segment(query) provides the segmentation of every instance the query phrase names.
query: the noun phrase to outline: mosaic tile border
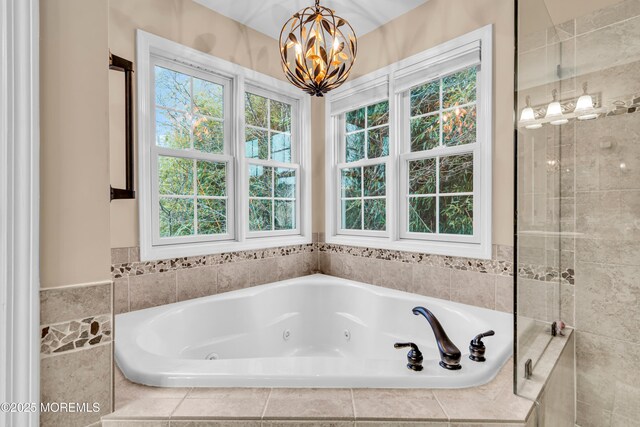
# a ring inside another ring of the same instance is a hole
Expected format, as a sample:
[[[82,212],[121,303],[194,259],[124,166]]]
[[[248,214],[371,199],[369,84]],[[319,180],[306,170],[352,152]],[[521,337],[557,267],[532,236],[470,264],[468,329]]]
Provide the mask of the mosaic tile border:
[[[107,343],[112,342],[112,321],[110,313],[102,315],[73,320],[45,326],[41,326],[41,356],[45,357]]]
[[[297,245],[246,251],[240,251],[194,257],[186,257],[144,262],[133,262],[122,264],[115,264],[111,266],[111,273],[113,280],[124,277],[165,272],[182,269],[224,264],[234,262],[254,260],[279,257],[303,253],[312,253],[317,251],[317,245],[313,244]]]
[[[447,268],[504,276],[513,276],[513,262],[501,259],[493,259],[489,260],[438,255],[381,249],[377,249],[334,244],[320,243],[318,249],[320,253],[348,254],[348,255],[409,263],[423,264],[436,267]],[[548,282],[560,279],[563,284],[574,284],[574,269],[567,269],[563,271],[545,266],[522,264],[518,264],[518,276],[523,278]]]
[[[194,257],[186,257],[144,262],[132,262],[112,265],[111,274],[113,279],[199,267],[245,261],[279,257],[302,253],[331,253],[418,264],[504,276],[513,276],[513,262],[497,256],[490,260],[439,255],[402,251],[331,244],[321,242],[309,244],[289,246],[247,251],[240,251]],[[574,284],[574,270],[569,268],[563,271],[546,266],[530,264],[518,264],[518,275],[523,278],[548,282],[559,280],[564,284]],[[512,254],[512,248],[508,246],[498,246],[497,250]]]

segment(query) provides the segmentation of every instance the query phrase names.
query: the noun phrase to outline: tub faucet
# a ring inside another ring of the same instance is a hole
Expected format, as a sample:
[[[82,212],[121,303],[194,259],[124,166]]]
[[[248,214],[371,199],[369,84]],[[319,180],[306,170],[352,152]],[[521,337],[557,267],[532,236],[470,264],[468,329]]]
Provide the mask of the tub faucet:
[[[430,310],[419,306],[412,309],[414,315],[422,314],[427,319],[434,333],[439,351],[441,360],[439,364],[444,368],[450,370],[456,370],[461,369],[460,361],[461,359],[461,352],[453,343],[449,338],[438,320]]]

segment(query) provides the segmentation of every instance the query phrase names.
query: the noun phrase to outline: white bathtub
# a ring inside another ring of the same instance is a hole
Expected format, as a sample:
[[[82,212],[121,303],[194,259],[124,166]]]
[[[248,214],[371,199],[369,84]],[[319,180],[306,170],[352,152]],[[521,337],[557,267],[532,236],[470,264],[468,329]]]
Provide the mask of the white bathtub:
[[[512,354],[512,316],[505,313],[383,288],[324,275],[313,275],[139,311],[116,315],[115,360],[125,376],[132,381],[148,385],[170,387],[295,387],[460,388],[484,384],[493,378]],[[412,314],[413,306],[424,306],[433,312],[462,354],[462,370],[452,371],[442,369],[434,335],[425,317]],[[468,359],[470,340],[477,334],[493,328],[497,335],[485,339],[487,361],[481,364]],[[423,371],[415,372],[406,368],[407,349],[394,349],[394,342],[415,342],[424,354]]]

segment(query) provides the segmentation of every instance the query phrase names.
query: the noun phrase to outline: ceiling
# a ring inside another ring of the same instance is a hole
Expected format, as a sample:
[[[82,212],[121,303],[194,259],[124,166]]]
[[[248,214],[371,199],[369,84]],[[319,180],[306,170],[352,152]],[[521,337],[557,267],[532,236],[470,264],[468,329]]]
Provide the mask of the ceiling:
[[[196,2],[273,38],[278,39],[283,25],[293,14],[303,8],[314,4],[314,0],[195,0]],[[361,36],[424,3],[429,0],[321,0],[320,5],[333,9],[337,15],[347,20],[353,27],[357,36]]]

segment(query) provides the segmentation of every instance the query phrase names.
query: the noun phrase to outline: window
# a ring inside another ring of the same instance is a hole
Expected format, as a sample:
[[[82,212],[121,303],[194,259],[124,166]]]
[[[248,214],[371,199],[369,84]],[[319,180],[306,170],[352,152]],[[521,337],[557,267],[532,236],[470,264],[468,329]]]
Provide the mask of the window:
[[[327,216],[326,233],[328,242],[484,258],[491,258],[491,190],[492,98],[491,49],[492,28],[488,26],[348,83],[329,95],[327,131],[333,141],[327,148],[327,205],[330,212]]]
[[[141,256],[143,260],[199,255],[227,251],[310,243],[310,180],[305,178],[310,172],[310,103],[307,96],[286,83],[138,30],[138,92]]]
[[[299,164],[292,162],[297,158],[292,142],[292,130],[293,126],[291,118],[295,113],[293,106],[287,103],[256,94],[256,89],[250,89],[245,95],[245,153],[247,160],[249,183],[249,213],[248,230],[251,235],[265,235],[259,232],[266,232],[284,234],[296,232],[298,222],[297,193]]]
[[[387,101],[378,103],[359,108],[345,113],[343,164],[339,167],[341,179],[341,228],[344,233],[353,230],[383,232],[386,228],[386,161],[389,154],[389,105]]]

